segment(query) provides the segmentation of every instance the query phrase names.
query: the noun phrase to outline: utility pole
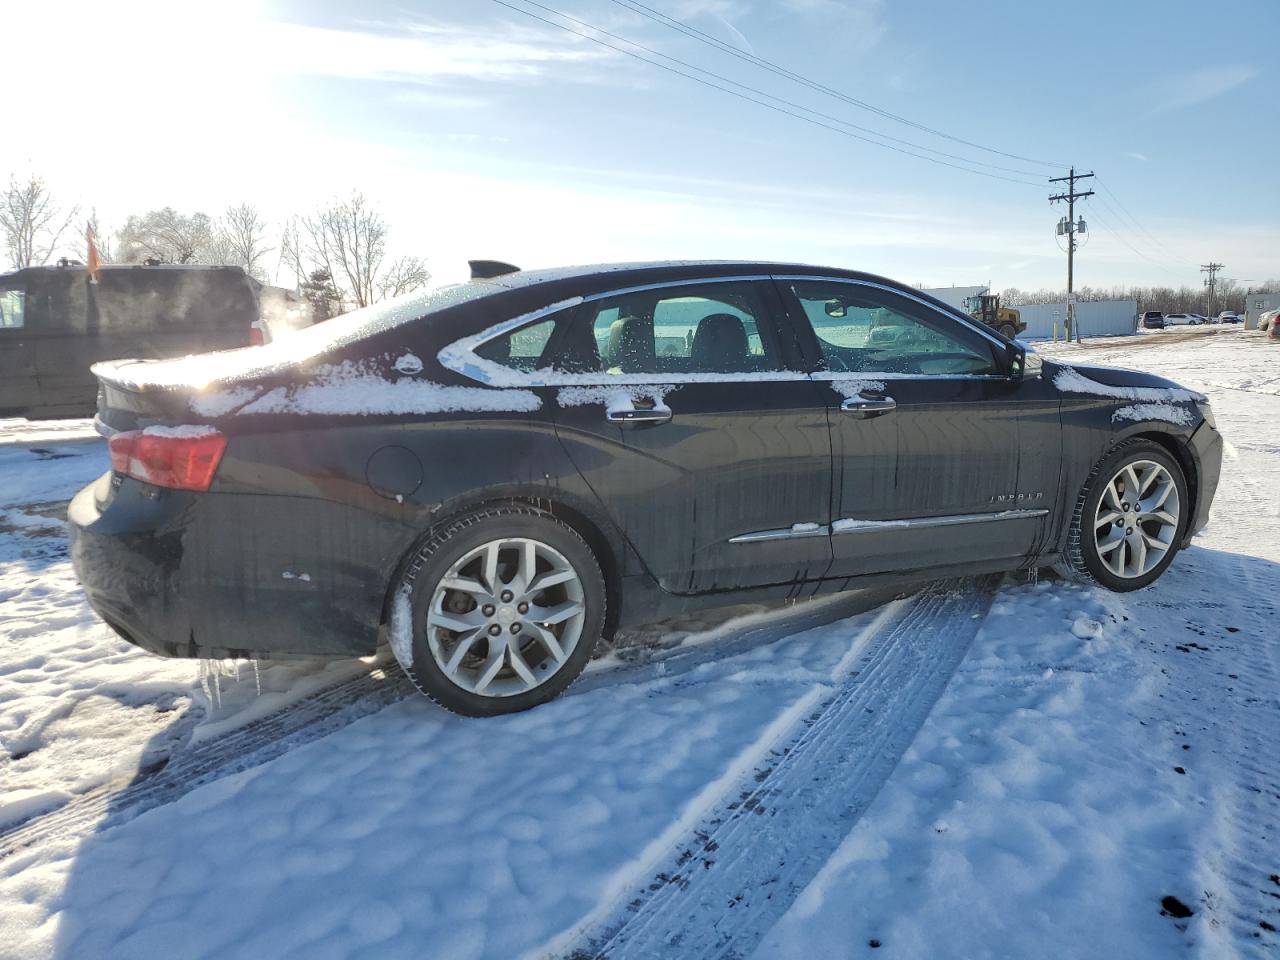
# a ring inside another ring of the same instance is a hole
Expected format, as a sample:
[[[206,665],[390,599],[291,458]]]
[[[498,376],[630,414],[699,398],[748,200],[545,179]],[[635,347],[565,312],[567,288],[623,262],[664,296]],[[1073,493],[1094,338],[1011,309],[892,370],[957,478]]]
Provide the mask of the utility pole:
[[[1203,282],[1207,289],[1207,311],[1206,316],[1211,320],[1213,316],[1213,302],[1216,283],[1216,273],[1224,268],[1223,264],[1212,262],[1206,265],[1201,265],[1201,273],[1208,273],[1208,278]]]
[[[1067,308],[1065,324],[1067,338],[1069,342],[1074,334],[1076,341],[1080,341],[1079,331],[1075,322],[1075,315],[1073,291],[1073,271],[1074,253],[1077,248],[1076,235],[1085,231],[1083,218],[1077,223],[1074,213],[1074,202],[1093,195],[1094,191],[1076,192],[1075,181],[1094,177],[1094,173],[1076,174],[1072,165],[1068,176],[1048,179],[1052,183],[1067,182],[1068,186],[1066,193],[1055,195],[1048,198],[1051,203],[1062,201],[1068,202],[1068,215],[1065,221],[1060,221],[1058,229],[1059,235],[1066,235],[1068,240],[1067,253],[1068,257]]]

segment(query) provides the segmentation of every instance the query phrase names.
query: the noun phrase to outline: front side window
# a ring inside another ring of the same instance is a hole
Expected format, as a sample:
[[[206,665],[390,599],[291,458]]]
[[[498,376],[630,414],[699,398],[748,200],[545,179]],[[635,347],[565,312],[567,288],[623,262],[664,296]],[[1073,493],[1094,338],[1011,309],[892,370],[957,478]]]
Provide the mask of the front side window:
[[[821,281],[795,281],[790,284],[814,333],[826,369],[833,372],[878,372],[917,375],[994,375],[999,373],[991,347],[978,333],[939,313],[896,294],[856,284]]]
[[[25,326],[25,291],[20,289],[0,290],[0,329],[17,329]]]
[[[750,281],[682,285],[628,293],[587,302],[580,307],[573,331],[567,336],[557,366],[576,371],[588,370],[613,375],[638,374],[735,374],[782,370],[772,319],[758,287]]]

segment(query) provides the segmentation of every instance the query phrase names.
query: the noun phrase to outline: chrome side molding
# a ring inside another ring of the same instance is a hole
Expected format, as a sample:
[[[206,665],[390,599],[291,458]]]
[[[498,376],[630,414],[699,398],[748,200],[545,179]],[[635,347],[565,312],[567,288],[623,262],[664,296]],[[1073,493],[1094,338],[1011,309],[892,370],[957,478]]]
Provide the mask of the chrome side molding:
[[[868,521],[848,519],[835,521],[832,525],[798,524],[791,528],[757,531],[739,535],[729,539],[729,543],[745,543],[820,536],[834,536],[902,529],[919,529],[966,524],[1037,518],[1048,515],[1049,509],[1017,509],[982,513],[899,519],[882,521]]]

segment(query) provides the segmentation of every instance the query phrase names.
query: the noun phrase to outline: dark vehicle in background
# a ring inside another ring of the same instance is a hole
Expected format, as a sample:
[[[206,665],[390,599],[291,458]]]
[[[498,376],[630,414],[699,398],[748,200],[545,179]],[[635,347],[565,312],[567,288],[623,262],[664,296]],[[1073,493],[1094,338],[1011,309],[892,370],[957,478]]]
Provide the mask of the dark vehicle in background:
[[[1142,314],[1141,321],[1141,326],[1146,329],[1164,329],[1166,325],[1165,317],[1161,311],[1148,311]]]
[[[1205,522],[1220,470],[1222,443],[1204,398],[1150,374],[1041,361],[971,317],[903,284],[855,271],[795,264],[706,262],[599,266],[485,275],[341,316],[264,347],[159,362],[99,364],[99,423],[110,436],[112,470],[77,495],[69,509],[74,567],[93,607],[123,638],[160,655],[222,657],[370,655],[384,627],[398,661],[420,689],[453,711],[484,716],[527,708],[556,696],[580,673],[602,634],[706,606],[813,596],[858,585],[1054,566],[1068,576],[1127,591],[1150,584]]]
[[[250,345],[269,339],[264,306],[286,326],[306,325],[297,309],[289,316],[291,292],[263,286],[238,267],[194,265],[111,265],[101,267],[93,283],[82,264],[27,268],[0,276],[0,416],[56,417],[89,415],[94,408],[98,382],[88,370],[93,363],[114,358],[166,358]]]

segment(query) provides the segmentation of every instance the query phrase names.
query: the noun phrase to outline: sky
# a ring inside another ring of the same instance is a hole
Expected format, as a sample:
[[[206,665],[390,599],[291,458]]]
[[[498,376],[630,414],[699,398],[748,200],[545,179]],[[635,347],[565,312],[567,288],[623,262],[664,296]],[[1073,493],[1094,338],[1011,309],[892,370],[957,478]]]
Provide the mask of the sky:
[[[359,189],[389,221],[391,253],[424,255],[438,279],[461,279],[467,258],[503,259],[525,267],[626,260],[717,258],[799,261],[864,269],[923,286],[981,284],[1028,289],[1065,287],[1066,256],[1053,228],[1066,207],[1047,202],[1069,165],[1098,175],[1081,186],[1098,190],[1076,208],[1089,227],[1076,260],[1076,286],[1201,284],[1200,264],[1222,262],[1225,277],[1257,281],[1280,276],[1280,106],[1274,38],[1280,31],[1278,0],[1223,0],[1209,8],[1183,0],[1079,0],[1070,7],[1020,0],[646,0],[644,4],[744,55],[762,58],[810,82],[795,82],[643,16],[619,0],[367,0],[357,6],[332,0],[94,3],[5,4],[6,142],[0,175],[39,173],[63,200],[96,210],[104,232],[119,226],[129,214],[163,206],[215,214],[231,203],[253,202],[274,224]],[[809,117],[806,121],[706,86],[531,17],[532,13],[687,73],[661,54],[709,72],[698,77]]]

